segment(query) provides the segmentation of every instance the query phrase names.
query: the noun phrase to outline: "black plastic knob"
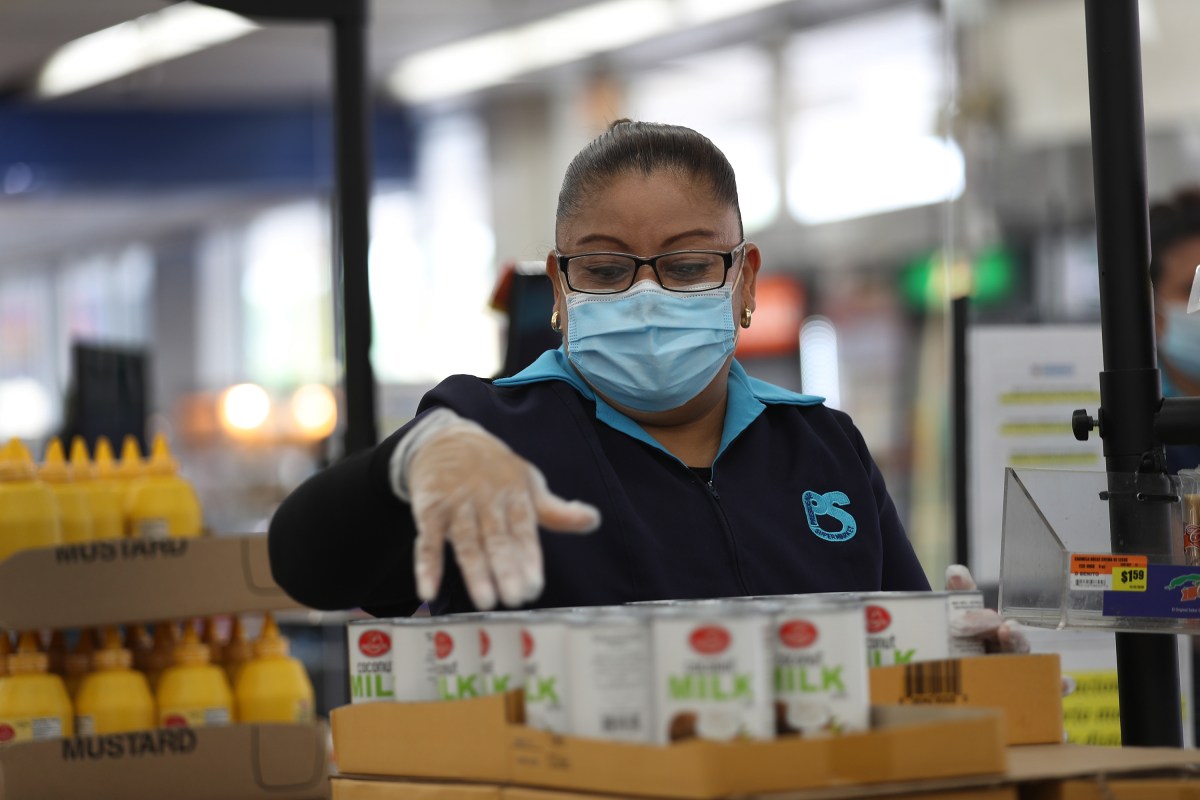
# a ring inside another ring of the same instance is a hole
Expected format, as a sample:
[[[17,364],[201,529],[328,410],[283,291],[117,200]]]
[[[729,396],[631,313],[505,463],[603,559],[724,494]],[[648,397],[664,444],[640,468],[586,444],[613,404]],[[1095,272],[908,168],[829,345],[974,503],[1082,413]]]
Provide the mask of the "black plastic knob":
[[[1096,425],[1094,418],[1087,413],[1086,409],[1080,409],[1074,411],[1072,415],[1072,428],[1075,438],[1080,441],[1088,441],[1090,432],[1095,429]]]

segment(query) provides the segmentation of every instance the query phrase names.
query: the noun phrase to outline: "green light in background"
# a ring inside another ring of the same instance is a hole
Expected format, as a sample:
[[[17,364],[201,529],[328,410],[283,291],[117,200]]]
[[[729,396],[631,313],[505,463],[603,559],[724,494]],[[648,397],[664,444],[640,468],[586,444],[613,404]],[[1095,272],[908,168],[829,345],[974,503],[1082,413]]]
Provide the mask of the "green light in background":
[[[969,294],[976,305],[991,305],[1011,296],[1015,282],[1015,264],[1012,254],[1002,246],[995,245],[981,249],[970,264],[958,262],[944,270],[940,252],[934,252],[913,261],[903,268],[901,278],[902,294],[911,306],[924,310],[944,307],[947,298]]]

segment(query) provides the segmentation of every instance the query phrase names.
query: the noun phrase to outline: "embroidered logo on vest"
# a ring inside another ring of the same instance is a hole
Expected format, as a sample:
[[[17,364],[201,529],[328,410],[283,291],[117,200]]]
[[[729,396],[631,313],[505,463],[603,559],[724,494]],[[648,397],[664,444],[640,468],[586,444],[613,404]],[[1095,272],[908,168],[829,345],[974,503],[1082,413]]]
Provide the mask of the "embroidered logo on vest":
[[[802,500],[809,527],[815,535],[827,541],[836,542],[843,542],[853,538],[857,531],[857,526],[854,517],[846,511],[838,507],[849,505],[850,501],[846,494],[837,491],[820,494],[807,490],[802,496]],[[841,524],[841,530],[829,530],[823,527],[817,518],[826,515]]]

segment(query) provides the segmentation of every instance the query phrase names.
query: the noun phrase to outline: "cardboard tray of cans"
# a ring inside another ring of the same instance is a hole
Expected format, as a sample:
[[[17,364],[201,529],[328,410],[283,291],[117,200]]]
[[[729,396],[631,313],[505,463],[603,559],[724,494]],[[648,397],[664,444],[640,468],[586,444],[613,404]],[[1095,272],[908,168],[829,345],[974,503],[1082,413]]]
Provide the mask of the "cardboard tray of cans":
[[[757,792],[774,792],[814,787],[1002,773],[1006,769],[1003,714],[995,710],[921,706],[873,707],[870,732],[822,738],[729,742],[691,741],[670,745],[650,745],[562,736],[525,727],[521,724],[522,693],[514,693],[446,703],[370,703],[337,708],[332,715],[335,755],[342,775],[443,779],[603,793],[700,800]]]
[[[270,568],[265,535],[241,535],[154,540],[133,538],[104,540],[23,551],[0,562],[0,628],[11,630],[75,628],[209,616],[226,613],[248,613],[300,608],[274,581]]]
[[[336,778],[333,783],[333,800],[629,800],[609,796],[517,787],[477,784],[364,780],[348,778]],[[893,800],[1018,800],[1017,788],[1012,786],[905,791],[901,794],[890,792],[878,795]],[[810,793],[781,795],[774,800],[808,800]],[[1052,799],[1055,800],[1092,800],[1089,796]],[[1122,795],[1117,800],[1133,800],[1134,795]],[[1154,795],[1152,800],[1168,800],[1166,795]],[[855,797],[868,796],[855,793]]]
[[[972,775],[896,782],[848,783],[798,789],[766,795],[741,795],[747,800],[849,800],[853,798],[888,798],[892,800],[1124,800],[1200,800],[1200,751],[1175,748],[1118,748],[1058,744],[1009,747],[1007,769],[1001,774]],[[632,792],[619,795],[573,792],[568,790],[444,780],[343,776],[333,779],[333,800],[619,800],[631,800]],[[959,748],[942,754],[949,759],[958,756]]]
[[[328,727],[323,722],[311,725],[263,724],[200,728],[174,728],[23,743],[0,748],[0,800],[68,800],[75,797],[91,800],[207,800],[220,796],[245,800],[314,800],[328,797],[327,752]]]
[[[970,658],[940,660],[873,668],[869,672],[871,703],[878,705],[900,704],[956,706],[1002,709],[1006,719],[1006,743],[1011,745],[1060,743],[1064,740],[1060,659],[1057,654],[999,654]]]

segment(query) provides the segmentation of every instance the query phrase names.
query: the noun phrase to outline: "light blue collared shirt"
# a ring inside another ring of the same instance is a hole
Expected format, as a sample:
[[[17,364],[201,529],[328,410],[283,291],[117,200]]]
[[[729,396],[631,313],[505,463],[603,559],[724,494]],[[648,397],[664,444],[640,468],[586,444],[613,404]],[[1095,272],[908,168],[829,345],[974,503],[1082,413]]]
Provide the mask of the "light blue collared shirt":
[[[796,393],[749,376],[735,359],[729,369],[728,396],[721,440],[717,455],[717,460],[730,443],[756,419],[768,405],[783,404],[801,406],[820,405],[824,398]],[[534,363],[515,375],[495,380],[495,386],[517,386],[555,380],[566,382],[587,399],[596,402],[596,418],[610,427],[675,457],[633,420],[609,405],[586,384],[569,361],[564,348],[543,352]]]

